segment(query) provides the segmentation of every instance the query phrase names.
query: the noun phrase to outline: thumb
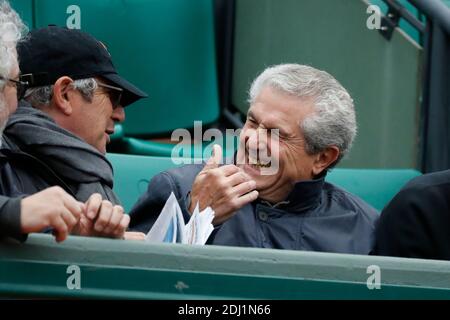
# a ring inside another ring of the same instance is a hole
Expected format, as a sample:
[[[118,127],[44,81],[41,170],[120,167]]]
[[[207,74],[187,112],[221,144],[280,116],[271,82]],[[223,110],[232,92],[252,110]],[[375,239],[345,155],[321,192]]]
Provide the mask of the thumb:
[[[220,145],[214,144],[213,147],[212,155],[207,162],[204,169],[210,169],[217,168],[221,162],[222,161],[222,157],[223,151],[222,153],[222,148]]]
[[[80,208],[83,213],[86,213],[86,209],[87,209],[86,205],[83,203],[78,201],[78,204]]]

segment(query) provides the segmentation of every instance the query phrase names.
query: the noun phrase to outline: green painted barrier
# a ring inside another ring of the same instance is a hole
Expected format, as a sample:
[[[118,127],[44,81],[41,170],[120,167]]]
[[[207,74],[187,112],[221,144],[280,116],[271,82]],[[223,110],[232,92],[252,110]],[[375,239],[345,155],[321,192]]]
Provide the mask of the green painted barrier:
[[[211,246],[193,246],[174,244],[148,244],[143,242],[73,237],[58,245],[50,235],[31,235],[25,245],[11,242],[0,242],[0,297],[7,298],[31,297],[36,298],[118,298],[141,299],[450,299],[450,262],[440,261],[365,256],[281,250]],[[75,273],[68,266],[79,266],[80,289],[69,289],[67,285],[70,276]],[[380,289],[369,289],[367,283],[374,284],[369,278],[374,271],[373,266],[379,267]]]
[[[327,181],[331,182],[360,197],[377,209],[381,210],[403,186],[407,182],[421,173],[415,170],[400,169],[396,170],[367,169],[333,169],[327,176]],[[126,211],[130,210],[141,194],[147,190],[148,183],[153,176],[165,170],[172,168],[176,166],[169,157],[151,157],[131,155],[115,154],[108,154],[108,158],[112,163],[114,170],[114,190],[119,196]]]

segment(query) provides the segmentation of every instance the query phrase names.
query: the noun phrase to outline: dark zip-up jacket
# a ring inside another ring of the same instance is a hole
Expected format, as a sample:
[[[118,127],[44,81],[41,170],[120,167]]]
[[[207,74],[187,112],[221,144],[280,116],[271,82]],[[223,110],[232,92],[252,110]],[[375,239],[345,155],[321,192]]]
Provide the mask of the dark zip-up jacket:
[[[20,218],[21,210],[21,197],[12,198],[3,196],[0,196],[0,238],[7,237],[12,237],[17,239],[23,241],[25,240],[25,236],[21,233],[21,222]]]
[[[268,204],[260,199],[239,209],[234,216],[221,225],[217,226],[208,240],[208,244],[234,246],[316,251],[341,253],[368,254],[373,247],[375,223],[378,217],[378,212],[358,197],[325,181],[324,177],[314,180],[298,182],[285,201],[276,205]],[[137,231],[148,232],[161,211],[171,192],[175,194],[180,204],[185,220],[189,221],[189,195],[195,178],[204,165],[189,165],[160,173],[152,179],[145,194],[143,194],[130,213],[131,217],[130,227]]]
[[[429,259],[450,260],[450,169],[417,177],[410,181],[391,201],[382,212],[376,230],[377,240],[373,254],[377,255]]]
[[[21,203],[22,197],[19,196],[11,198],[11,197],[0,195],[0,238],[7,237],[12,237],[22,241],[27,237],[21,233]],[[11,169],[9,165],[6,157],[0,152],[0,176],[4,177],[11,174]],[[9,179],[0,179],[0,190],[12,190],[7,193],[19,195],[19,194],[14,185],[5,185],[5,182]]]

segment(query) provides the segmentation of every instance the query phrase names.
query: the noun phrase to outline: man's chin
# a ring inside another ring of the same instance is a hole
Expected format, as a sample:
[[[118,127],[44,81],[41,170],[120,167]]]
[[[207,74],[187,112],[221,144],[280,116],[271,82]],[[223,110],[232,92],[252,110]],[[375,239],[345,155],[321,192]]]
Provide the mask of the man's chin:
[[[105,155],[107,152],[106,148],[106,144],[101,144],[103,145],[95,146],[94,146],[101,154]]]
[[[244,170],[245,174],[246,173],[252,177],[260,177],[261,175],[261,168],[257,166],[248,164],[247,164],[239,166]]]

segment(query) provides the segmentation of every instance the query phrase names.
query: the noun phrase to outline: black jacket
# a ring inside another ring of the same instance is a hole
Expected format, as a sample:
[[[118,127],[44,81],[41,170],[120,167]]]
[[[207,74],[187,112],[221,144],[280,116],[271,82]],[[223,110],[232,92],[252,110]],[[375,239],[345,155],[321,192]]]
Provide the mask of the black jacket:
[[[382,212],[376,231],[377,239],[375,248],[373,253],[377,255],[432,259],[450,260],[450,170],[419,176],[410,182],[398,193]]]
[[[22,241],[25,240],[24,236],[21,232],[21,222],[20,218],[21,210],[21,197],[13,198],[2,196],[0,196],[0,238],[7,237],[12,237]]]
[[[21,232],[21,201],[22,197],[15,197],[13,198],[1,195],[0,196],[0,238],[5,237],[13,237],[20,240],[25,240],[25,236]],[[2,176],[10,174],[11,170],[7,161],[6,157],[0,153],[0,171]],[[4,181],[0,179],[0,189],[12,189],[10,193],[18,194],[18,192],[13,190],[15,189],[14,185],[4,185]]]
[[[100,193],[104,199],[110,200],[114,204],[120,204],[119,200],[112,190],[113,186],[113,171],[111,165],[104,155],[100,153],[94,148],[73,134],[57,125],[48,115],[41,111],[31,107],[28,103],[21,101],[19,108],[10,118],[5,129],[3,137],[2,153],[6,156],[9,165],[9,169],[0,172],[1,176],[0,194],[13,197],[25,194],[33,194],[51,186],[59,185],[78,200],[84,202],[95,192]]]
[[[208,244],[252,247],[256,247],[346,253],[368,254],[372,248],[374,240],[374,225],[379,213],[359,198],[321,179],[306,181],[297,183],[294,189],[284,202],[276,206],[258,200],[241,208],[233,217],[216,228],[208,240]],[[148,190],[140,199],[130,212],[131,220],[130,227],[138,231],[147,232],[156,220],[171,192],[175,193],[187,222],[190,216],[188,212],[190,190],[196,176],[202,169],[203,165],[189,165],[166,171],[154,177],[149,184]]]

